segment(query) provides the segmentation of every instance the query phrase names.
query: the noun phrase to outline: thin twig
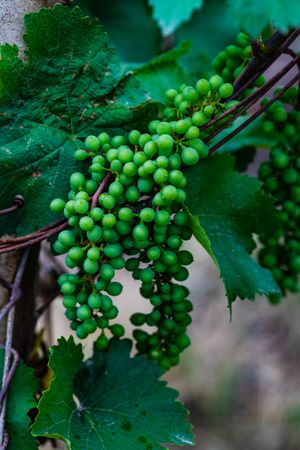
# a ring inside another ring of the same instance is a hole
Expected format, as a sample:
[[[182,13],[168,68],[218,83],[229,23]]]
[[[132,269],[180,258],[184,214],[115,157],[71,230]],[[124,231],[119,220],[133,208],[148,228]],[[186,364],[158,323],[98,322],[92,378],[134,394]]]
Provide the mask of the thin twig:
[[[59,219],[61,220],[52,223],[47,226],[27,235],[15,238],[8,238],[0,240],[0,245],[14,244],[28,240],[29,240],[45,233],[46,231],[54,229],[65,223],[67,223],[66,219]]]
[[[24,198],[20,195],[16,195],[13,201],[12,206],[8,207],[8,208],[1,210],[0,211],[0,215],[6,214],[14,211],[21,208],[24,204]]]
[[[295,107],[295,108],[298,112],[300,109],[300,81],[299,79],[298,86],[298,90],[297,99]],[[287,48],[284,53],[289,55],[293,57],[291,58],[294,58],[298,56],[296,52],[290,48]],[[298,59],[298,65],[297,63],[298,69],[299,74],[300,72],[300,62]]]
[[[4,358],[4,363],[2,379],[2,386],[0,396],[2,400],[1,410],[0,415],[0,442],[3,447],[4,443],[4,432],[6,409],[6,400],[5,393],[3,394],[4,389],[7,393],[8,386],[13,376],[13,371],[9,371],[15,367],[13,363],[12,367],[10,362],[12,351],[12,344],[14,324],[15,306],[12,306],[9,311],[8,315],[6,331],[5,351]],[[29,249],[26,249],[22,256],[13,284],[10,297],[9,303],[11,303],[19,296],[20,286],[28,257],[29,253]]]
[[[103,180],[100,184],[97,190],[94,194],[92,198],[91,204],[91,208],[92,208],[96,207],[100,194],[102,193],[104,189],[111,177],[112,176],[110,172],[108,172]]]
[[[290,88],[294,83],[300,79],[300,74],[297,74],[294,78],[289,81],[286,85],[263,106],[259,109],[246,120],[238,127],[222,139],[217,143],[211,147],[209,153],[212,154],[228,141],[230,140],[247,126],[260,115],[264,112],[279,98],[283,95],[286,90]]]

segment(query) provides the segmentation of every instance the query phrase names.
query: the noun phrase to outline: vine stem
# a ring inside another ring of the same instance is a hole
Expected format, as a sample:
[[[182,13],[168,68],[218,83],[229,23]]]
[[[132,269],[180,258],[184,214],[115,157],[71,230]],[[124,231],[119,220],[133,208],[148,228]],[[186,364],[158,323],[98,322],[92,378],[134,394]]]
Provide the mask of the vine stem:
[[[1,409],[0,416],[0,442],[1,448],[6,448],[5,439],[5,433],[4,429],[5,425],[6,407],[6,394],[10,383],[16,370],[19,358],[17,352],[12,349],[15,309],[15,304],[18,298],[20,298],[20,286],[28,257],[29,253],[29,249],[26,249],[23,254],[12,286],[9,303],[12,305],[9,310],[7,324],[4,359],[4,363],[2,379],[2,385],[0,395],[0,405]],[[11,354],[14,358],[11,365]]]
[[[97,190],[92,197],[91,206],[91,208],[93,208],[97,206],[98,199],[107,184],[112,176],[110,172],[108,172],[103,180],[100,184]]]
[[[3,215],[14,211],[21,208],[24,204],[24,198],[20,195],[16,195],[11,206],[5,209],[0,210],[0,215]]]
[[[300,109],[300,81],[299,79],[298,88],[298,93],[297,97],[296,106],[295,107],[298,112]],[[297,55],[295,51],[290,48],[287,48],[284,53],[289,55],[293,58],[297,57]],[[298,67],[298,71],[300,74],[300,63],[299,60],[297,65]]]
[[[286,85],[263,106],[259,109],[246,120],[238,127],[222,139],[217,143],[211,147],[209,153],[212,154],[228,141],[230,140],[247,126],[270,107],[274,102],[284,94],[284,92],[292,86],[300,79],[300,74],[298,74],[290,80]]]

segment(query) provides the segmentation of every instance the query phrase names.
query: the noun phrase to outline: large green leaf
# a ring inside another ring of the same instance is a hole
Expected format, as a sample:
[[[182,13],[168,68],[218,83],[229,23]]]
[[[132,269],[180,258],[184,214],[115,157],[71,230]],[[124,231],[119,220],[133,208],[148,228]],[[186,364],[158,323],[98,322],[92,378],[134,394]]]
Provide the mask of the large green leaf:
[[[163,0],[165,1],[157,0],[149,0],[149,4],[153,7],[153,16],[156,21],[161,29],[164,36],[167,36],[171,34],[183,23],[188,21],[192,15],[194,11],[201,8],[204,0]]]
[[[197,217],[198,223],[194,217],[192,222],[195,236],[209,253],[213,253],[214,259],[218,266],[225,286],[229,308],[236,297],[253,300],[256,293],[268,295],[281,293],[269,271],[261,267],[249,256],[256,246],[252,234],[271,231],[276,223],[276,211],[273,205],[273,200],[261,191],[261,184],[257,179],[242,175],[233,169],[235,159],[227,154],[219,154],[208,158],[187,171],[187,203],[191,214]]]
[[[38,450],[38,444],[32,436],[29,428],[30,420],[27,415],[28,411],[36,406],[36,402],[34,396],[38,390],[38,382],[34,375],[33,370],[25,366],[22,361],[20,361],[17,368],[9,388],[7,398],[6,420],[5,429],[9,436],[9,444],[6,450]],[[2,379],[4,360],[4,350],[0,348],[0,379]]]
[[[206,76],[211,68],[211,59],[227,45],[235,42],[237,30],[237,22],[225,0],[206,0],[201,10],[194,13],[191,19],[188,23],[184,24],[175,32],[174,41],[175,45],[183,40],[190,40],[192,44],[191,51],[183,59],[185,66],[190,68],[195,73],[199,76]]]
[[[165,382],[159,380],[163,372],[155,363],[147,360],[143,357],[130,358],[131,343],[127,340],[113,340],[106,351],[96,350],[92,358],[81,364],[83,356],[81,345],[75,345],[72,337],[66,341],[63,337],[59,341],[59,345],[51,349],[49,365],[53,371],[53,378],[49,390],[44,393],[38,405],[39,413],[33,428],[33,435],[52,437],[64,440],[70,450],[143,450],[148,449],[157,450],[163,448],[158,442],[186,445],[192,445],[193,441],[189,424],[185,421],[186,411],[180,403],[175,401],[178,393],[167,387]]]
[[[24,37],[27,44],[26,55],[28,60],[20,69],[20,86],[17,92],[3,108],[0,114],[0,152],[1,164],[0,169],[1,209],[10,205],[15,195],[20,193],[25,199],[25,205],[20,211],[0,220],[0,233],[15,233],[22,235],[46,225],[57,218],[49,213],[49,204],[53,197],[66,196],[69,177],[75,167],[72,157],[74,150],[81,145],[81,139],[90,134],[97,134],[104,130],[117,134],[136,126],[142,129],[153,114],[153,105],[149,105],[149,98],[141,88],[138,81],[125,74],[113,47],[108,44],[107,36],[99,22],[84,16],[78,8],[71,9],[58,4],[52,9],[42,9],[37,13],[25,15],[26,33]],[[13,58],[11,67],[15,68],[15,59]],[[5,79],[0,78],[0,85]]]
[[[161,33],[156,23],[151,16],[151,9],[147,4],[147,0],[131,0],[127,2],[123,0],[115,0],[112,2],[109,0],[75,0],[73,5],[78,5],[89,15],[98,17],[108,33],[110,40],[116,47],[122,59],[127,62],[138,63],[147,61],[156,55],[161,49]]]
[[[293,0],[261,0],[258,2],[255,0],[227,0],[233,12],[239,20],[240,27],[252,36],[257,37],[262,32],[265,27],[271,23],[285,33],[290,28],[295,28],[300,26],[300,2]]]

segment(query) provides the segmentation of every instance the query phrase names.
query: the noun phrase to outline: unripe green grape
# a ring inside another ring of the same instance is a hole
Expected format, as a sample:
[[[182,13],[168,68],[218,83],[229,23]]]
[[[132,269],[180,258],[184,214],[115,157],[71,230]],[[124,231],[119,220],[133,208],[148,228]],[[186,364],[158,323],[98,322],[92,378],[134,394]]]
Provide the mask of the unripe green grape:
[[[133,229],[133,230],[132,234],[135,240],[143,240],[147,239],[149,232],[148,228],[145,225],[141,224],[137,224]]]
[[[100,249],[97,247],[93,247],[89,249],[87,253],[87,258],[93,260],[97,261],[100,257]]]
[[[158,157],[155,162],[158,169],[159,168],[165,168],[167,167],[169,163],[169,159],[165,156],[158,156]]]
[[[162,184],[166,182],[168,179],[169,174],[167,170],[162,168],[160,168],[156,170],[153,176],[154,181],[158,184]]]
[[[109,244],[105,246],[104,250],[103,250],[105,255],[110,258],[116,258],[116,257],[121,255],[123,250],[121,245],[118,243],[112,243],[114,244]]]
[[[133,220],[134,215],[133,211],[129,208],[128,207],[124,207],[119,210],[118,215],[119,219],[121,219],[123,221],[129,222]]]
[[[93,135],[89,136],[85,139],[85,145],[88,150],[93,151],[97,151],[100,147],[100,143],[99,139],[95,136],[91,136]]]
[[[273,165],[277,168],[281,169],[287,167],[289,163],[289,159],[288,155],[282,152],[279,152],[273,159]]]
[[[106,350],[109,345],[109,339],[103,334],[99,336],[95,343],[95,347],[99,350]]]
[[[174,99],[178,93],[175,89],[168,89],[167,91],[166,89],[165,95],[168,102],[173,102]]]
[[[119,220],[116,225],[116,230],[119,234],[123,236],[129,234],[131,230],[131,224],[129,222],[121,221]]]
[[[112,306],[111,308],[103,313],[104,317],[110,320],[111,320],[115,319],[118,315],[118,310],[116,306]]]
[[[156,162],[152,160],[149,160],[145,162],[142,166],[147,175],[148,174],[153,174],[155,171],[157,167]]]
[[[170,220],[170,215],[167,211],[161,210],[160,210],[156,212],[155,219],[155,223],[158,225],[168,225],[168,224]]]
[[[192,230],[188,227],[184,227],[181,229],[180,236],[183,240],[189,240],[192,236]]]
[[[72,189],[78,189],[83,187],[85,183],[85,179],[84,175],[79,172],[75,172],[71,175],[70,179],[70,182]]]
[[[184,100],[185,100],[189,101],[193,103],[196,102],[199,98],[199,94],[195,88],[191,86],[188,86],[183,89],[183,96]]]
[[[110,163],[118,158],[119,151],[116,149],[111,149],[107,151],[106,156],[107,159]]]
[[[74,159],[78,161],[82,161],[88,158],[89,156],[88,152],[86,152],[86,151],[82,149],[79,149],[75,151],[74,155]]]
[[[140,271],[140,275],[139,276],[141,281],[145,283],[153,282],[152,281],[155,275],[155,272],[150,268],[145,268]]]
[[[205,79],[201,79],[197,81],[196,85],[196,89],[198,92],[200,96],[206,96],[210,91],[211,87],[209,81]]]
[[[162,254],[162,261],[165,265],[170,266],[176,263],[177,261],[177,257],[175,253],[169,250],[165,250]]]
[[[295,169],[291,167],[290,167],[283,171],[283,173],[282,176],[285,183],[290,184],[296,183],[298,179],[298,171]]]
[[[137,130],[133,130],[128,134],[128,138],[129,142],[133,145],[137,145],[138,144],[141,133]]]
[[[107,289],[106,289],[109,295],[116,296],[120,295],[123,289],[122,284],[118,282],[112,282],[107,285]]]
[[[69,247],[73,245],[75,241],[75,237],[73,232],[69,230],[64,230],[60,232],[58,236],[58,241],[64,246]]]
[[[208,105],[204,107],[203,111],[206,116],[210,118],[215,112],[215,107],[212,105]]]
[[[144,222],[150,222],[154,220],[155,216],[155,212],[152,208],[146,207],[147,208],[143,208],[140,212],[140,219]]]
[[[179,262],[183,265],[190,265],[193,261],[193,257],[191,253],[189,251],[185,250],[182,250],[178,252],[178,258]]]
[[[287,112],[284,107],[276,107],[274,110],[272,115],[275,122],[284,122],[286,121],[288,117]]]
[[[79,261],[83,258],[84,254],[84,251],[78,246],[74,247],[72,247],[68,252],[68,258],[72,259],[74,261]]]
[[[99,267],[97,261],[87,258],[86,258],[83,264],[83,268],[86,273],[89,274],[95,274],[98,270]]]
[[[65,295],[63,299],[63,306],[67,309],[73,308],[75,307],[77,302],[75,297],[72,295]]]
[[[198,127],[200,127],[204,125],[208,122],[207,116],[201,111],[197,111],[193,114],[192,118],[193,124],[197,126]]]
[[[133,163],[135,162],[128,162],[124,164],[123,168],[123,172],[126,176],[130,177],[134,177],[135,176],[137,172],[137,168],[136,164]]]
[[[182,114],[184,114],[188,113],[188,111],[191,106],[191,102],[186,100],[184,100],[179,104],[178,109]]]
[[[153,237],[153,241],[158,244],[163,244],[165,242],[166,238],[166,234],[164,233],[154,233]]]
[[[111,161],[110,166],[111,170],[118,173],[119,172],[122,170],[123,164],[118,159],[114,159],[116,160]]]
[[[170,248],[175,249],[179,249],[182,244],[182,241],[180,237],[175,235],[171,236],[169,236],[167,240],[167,244]]]
[[[152,191],[154,185],[153,181],[150,177],[147,177],[143,178],[139,178],[137,182],[137,185],[140,192],[145,193],[151,192],[151,189]],[[156,170],[155,174],[157,172]]]
[[[87,231],[87,237],[89,241],[93,243],[97,242],[101,239],[102,235],[102,229],[100,226],[96,225],[91,230]]]
[[[184,267],[182,267],[180,271],[174,274],[173,276],[176,281],[184,281],[188,278],[189,274],[188,270]]]
[[[74,208],[76,213],[81,214],[85,214],[89,209],[89,203],[85,200],[81,198],[82,199],[79,199],[75,200]]]
[[[164,200],[162,196],[161,192],[159,192],[153,197],[152,202],[154,206],[158,206],[160,207],[165,206],[167,205],[167,201]]]
[[[83,320],[89,319],[91,316],[91,310],[88,305],[83,305],[79,307],[78,307],[77,311],[77,315],[78,319]]]
[[[219,91],[219,89],[223,83],[223,78],[218,75],[213,75],[209,80],[210,87],[212,92],[215,93]]]
[[[225,83],[220,86],[218,91],[221,98],[227,99],[227,98],[231,97],[232,94],[234,89],[232,84],[228,83]]]
[[[147,159],[147,158],[144,152],[138,151],[140,152],[135,153],[134,156],[133,161],[138,167],[143,165]],[[155,145],[154,142],[153,144]],[[150,143],[152,143],[151,141]]]
[[[110,194],[108,194],[104,193],[100,195],[99,200],[100,205],[109,210],[114,208],[116,203],[116,201],[114,197]]]
[[[183,95],[181,94],[177,94],[174,99],[174,103],[175,107],[179,108],[180,105],[183,100]]]
[[[88,334],[85,330],[82,323],[81,325],[80,323],[76,329],[76,334],[79,339],[84,339],[86,338]]]
[[[168,185],[164,187],[161,192],[162,193],[162,197],[169,202],[170,202],[176,199],[177,197],[177,191],[176,187],[175,187],[171,185]]]
[[[111,196],[116,197],[120,197],[122,194],[124,190],[124,188],[120,182],[116,181],[113,181],[109,186],[109,187],[108,191]],[[107,203],[107,196],[106,198],[105,197]],[[112,209],[110,208],[109,208],[107,209]],[[105,206],[105,203],[104,204]]]
[[[95,207],[91,209],[89,215],[94,221],[100,221],[103,217],[104,213],[102,209],[98,207]]]
[[[73,269],[78,265],[78,262],[75,262],[75,261],[71,259],[67,256],[65,259],[65,264],[68,268]]]
[[[183,133],[184,135],[188,128],[188,125],[184,119],[182,119],[177,121],[176,121],[173,126],[174,131],[178,134],[182,135]]]
[[[85,330],[87,334],[91,334],[95,332],[97,328],[97,323],[95,319],[91,318],[86,320],[85,320],[82,325],[83,329]]]
[[[199,160],[199,155],[197,151],[194,148],[190,147],[185,147],[182,152],[181,154],[181,158],[184,164],[189,166],[190,165],[195,165]]]
[[[102,219],[102,226],[107,228],[111,228],[115,226],[117,221],[117,220],[114,214],[109,213],[104,215]]]
[[[52,200],[50,204],[50,209],[55,213],[59,213],[63,211],[66,205],[65,201],[59,198]]]
[[[168,156],[172,153],[173,149],[174,142],[173,138],[169,135],[167,134],[162,134],[157,140],[157,145],[159,150],[159,154],[161,155]]]
[[[102,297],[98,294],[91,294],[88,298],[88,302],[87,300],[88,306],[92,309],[100,309],[102,305]]]
[[[149,259],[154,261],[155,260],[159,259],[161,254],[159,247],[153,246],[154,247],[150,247],[147,251],[147,255]]]
[[[89,231],[93,229],[94,227],[94,222],[92,218],[87,216],[83,216],[79,221],[79,226],[82,230],[87,231]]]
[[[111,326],[110,325],[110,330],[114,337],[120,338],[120,337],[124,336],[125,332],[125,328],[121,325],[119,324],[115,324]]]
[[[177,154],[173,154],[168,158],[169,162],[169,165],[170,169],[178,169],[180,168],[182,163],[180,155],[176,153]]]
[[[152,140],[152,138],[150,134],[145,133],[141,135],[139,139],[139,146],[143,148],[146,144],[148,142]]]
[[[111,280],[114,276],[115,275],[115,271],[111,265],[107,264],[102,264],[102,265],[100,269],[100,277],[104,280]]]
[[[177,187],[184,187],[186,184],[186,179],[182,172],[178,170],[171,170],[169,173],[168,181],[172,184]],[[176,191],[176,196],[177,194],[177,189]]]
[[[108,319],[107,319],[102,316],[103,317],[98,317],[96,318],[97,324],[100,329],[106,329],[108,327],[109,323]]]
[[[101,176],[104,172],[103,166],[101,164],[97,163],[93,163],[90,167],[89,169],[91,173],[100,174]]]
[[[126,138],[123,136],[117,135],[119,136],[114,136],[111,140],[111,146],[115,148],[119,148],[120,147],[126,143]]]
[[[119,178],[120,183],[125,186],[127,186],[131,184],[132,184],[132,178],[127,176],[123,173],[121,173],[118,178]]]
[[[167,122],[162,122],[158,123],[156,128],[156,132],[158,135],[162,135],[166,134],[171,135],[172,131],[172,129],[171,125]]]
[[[185,137],[188,139],[196,139],[198,138],[200,133],[199,129],[195,126],[191,126],[187,131],[185,134]]]
[[[125,266],[125,259],[121,256],[117,256],[119,257],[113,258],[110,260],[110,264],[114,269],[119,270],[123,269]]]

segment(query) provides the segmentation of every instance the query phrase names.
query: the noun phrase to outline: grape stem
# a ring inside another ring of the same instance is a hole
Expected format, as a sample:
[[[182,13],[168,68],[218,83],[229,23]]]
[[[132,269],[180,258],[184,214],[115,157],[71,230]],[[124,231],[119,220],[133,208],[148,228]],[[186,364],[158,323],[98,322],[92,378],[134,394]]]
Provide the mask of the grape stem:
[[[279,98],[292,86],[298,81],[300,80],[300,75],[299,73],[289,81],[282,89],[260,108],[246,120],[238,127],[210,148],[209,153],[212,154],[228,141],[232,139],[236,135],[246,127],[259,116],[264,112]]]
[[[0,211],[0,215],[3,215],[14,211],[20,208],[24,205],[24,198],[20,195],[16,195],[13,201],[12,206],[8,207],[8,208],[1,210]]]
[[[300,82],[299,80],[298,87],[298,92],[297,99],[295,107],[295,108],[298,112],[300,109]],[[290,48],[287,48],[284,53],[289,55],[293,57],[293,58],[297,57],[297,55],[295,51]],[[298,72],[300,73],[300,63],[299,59],[297,64],[298,68]]]
[[[93,196],[92,197],[91,204],[91,208],[93,208],[97,206],[99,196],[100,196],[103,191],[105,187],[108,183],[112,175],[110,174],[112,173],[107,173],[105,177],[99,186],[97,190]]]
[[[17,300],[21,297],[20,292],[20,287],[29,253],[29,249],[26,249],[22,256],[12,287],[10,297],[8,304],[10,307],[8,314],[6,333],[3,374],[2,377],[2,386],[0,394],[0,444],[2,449],[5,444],[5,433],[4,426],[5,428],[6,405],[6,396],[11,380],[12,380],[19,361],[19,357],[16,351],[12,347],[12,343],[14,326],[15,304]],[[11,364],[11,356],[13,356],[13,360]]]

